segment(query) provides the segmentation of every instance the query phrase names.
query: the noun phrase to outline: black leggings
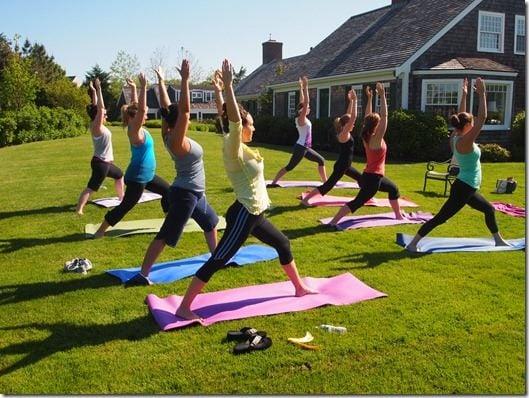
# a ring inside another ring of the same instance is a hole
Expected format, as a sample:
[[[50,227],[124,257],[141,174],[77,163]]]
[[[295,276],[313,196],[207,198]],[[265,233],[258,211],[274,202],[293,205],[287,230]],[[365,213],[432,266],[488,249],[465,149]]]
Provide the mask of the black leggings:
[[[251,234],[262,242],[273,247],[278,252],[280,263],[284,265],[291,263],[293,259],[288,238],[267,220],[262,213],[258,215],[252,215],[240,202],[235,201],[228,210],[226,216],[227,227],[218,245],[210,258],[197,272],[195,276],[203,282],[208,282],[214,273],[218,270],[224,267],[227,262],[233,257],[248,237]]]
[[[333,167],[333,172],[328,178],[326,182],[321,185],[317,188],[321,195],[326,195],[337,183],[343,175],[347,175],[354,180],[359,181],[362,174],[358,170],[351,166],[351,160],[344,158],[338,158]]]
[[[290,171],[294,169],[301,161],[304,157],[310,161],[318,163],[319,167],[324,165],[324,158],[318,153],[312,149],[306,147],[299,144],[295,144],[294,147],[292,156],[289,162],[285,167],[285,171]]]
[[[109,177],[118,180],[124,176],[121,170],[111,162],[106,162],[94,156],[91,161],[91,165],[92,173],[89,181],[86,187],[94,191],[98,191],[102,183],[106,177]]]
[[[164,213],[167,213],[169,209],[169,203],[168,196],[170,187],[168,183],[157,175],[155,175],[151,181],[145,184],[127,180],[125,180],[126,190],[123,199],[119,205],[107,213],[104,218],[112,226],[116,225],[137,203],[141,197],[144,189],[148,189],[150,191],[161,195],[161,205]]]
[[[496,221],[494,207],[474,188],[458,179],[456,179],[452,185],[449,197],[436,215],[432,219],[428,221],[419,229],[418,233],[421,237],[425,236],[438,226],[444,223],[453,216],[467,204],[474,209],[484,213],[486,225],[491,233],[494,234],[498,232],[498,227]]]
[[[399,190],[395,183],[383,176],[378,174],[364,172],[361,177],[359,183],[361,188],[356,197],[351,201],[346,204],[353,213],[361,207],[377,193],[378,191],[387,192],[389,200],[397,200],[400,196]]]

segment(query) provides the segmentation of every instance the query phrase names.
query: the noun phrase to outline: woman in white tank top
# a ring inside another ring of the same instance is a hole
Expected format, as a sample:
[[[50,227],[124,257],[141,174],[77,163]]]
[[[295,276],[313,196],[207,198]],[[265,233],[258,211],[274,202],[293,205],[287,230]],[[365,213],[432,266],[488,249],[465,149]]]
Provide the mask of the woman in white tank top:
[[[280,186],[277,183],[286,173],[294,169],[301,161],[304,157],[313,162],[318,163],[318,171],[322,182],[326,182],[327,178],[324,162],[324,158],[318,153],[311,148],[312,144],[312,124],[307,117],[310,111],[308,88],[308,78],[305,76],[299,78],[300,88],[300,102],[298,106],[298,115],[295,119],[295,123],[299,136],[294,146],[292,155],[289,163],[278,172],[274,179],[267,187],[272,188]]]
[[[104,104],[100,82],[98,78],[95,79],[95,88],[91,81],[89,84],[89,91],[91,99],[91,104],[87,106],[87,112],[91,120],[90,125],[90,130],[94,149],[94,153],[91,162],[92,174],[86,188],[81,192],[76,209],[77,214],[82,215],[84,207],[89,199],[92,193],[98,190],[106,177],[110,177],[114,179],[116,192],[121,201],[123,197],[124,183],[123,172],[113,164],[113,159],[114,161],[111,133],[109,129],[103,124],[106,120],[106,111]]]

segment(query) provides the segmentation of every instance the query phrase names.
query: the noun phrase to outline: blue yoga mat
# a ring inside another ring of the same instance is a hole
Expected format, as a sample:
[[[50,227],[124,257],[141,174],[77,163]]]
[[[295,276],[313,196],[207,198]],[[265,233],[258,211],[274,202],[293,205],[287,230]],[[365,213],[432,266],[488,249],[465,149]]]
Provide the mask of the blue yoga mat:
[[[199,268],[208,260],[211,254],[207,253],[193,257],[154,264],[149,275],[149,279],[154,283],[168,283],[194,275]],[[235,262],[241,266],[261,261],[265,261],[274,259],[278,257],[277,252],[270,247],[259,245],[249,245],[241,248],[229,262]],[[127,281],[140,271],[140,267],[110,270],[105,272],[120,279],[123,283]]]
[[[526,245],[525,238],[505,240],[511,246],[495,246],[494,240],[491,238],[451,238],[425,237],[418,243],[418,249],[420,253],[429,253],[452,252],[460,251],[465,252],[505,251],[524,250]],[[397,233],[396,239],[396,243],[401,246],[405,247],[414,239],[412,235]]]

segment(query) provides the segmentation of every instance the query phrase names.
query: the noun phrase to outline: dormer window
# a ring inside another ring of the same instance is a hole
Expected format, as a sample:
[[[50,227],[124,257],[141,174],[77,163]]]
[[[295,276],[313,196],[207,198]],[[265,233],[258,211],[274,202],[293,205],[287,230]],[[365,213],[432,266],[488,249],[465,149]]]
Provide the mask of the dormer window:
[[[504,51],[504,36],[505,14],[499,13],[481,11],[479,12],[478,35],[478,51],[484,52],[503,53]]]

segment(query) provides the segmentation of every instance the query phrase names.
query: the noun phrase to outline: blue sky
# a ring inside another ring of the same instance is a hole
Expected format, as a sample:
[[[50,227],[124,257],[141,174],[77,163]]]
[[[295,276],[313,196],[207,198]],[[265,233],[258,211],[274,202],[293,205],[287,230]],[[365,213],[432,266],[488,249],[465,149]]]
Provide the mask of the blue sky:
[[[147,68],[154,50],[160,48],[166,55],[167,63],[172,66],[176,63],[177,55],[182,46],[191,52],[205,73],[219,66],[222,59],[227,56],[237,68],[243,64],[250,72],[260,65],[262,59],[261,44],[271,33],[273,39],[283,42],[283,58],[304,54],[351,16],[391,4],[391,0],[372,0],[368,1],[350,0],[306,0],[302,2],[291,0],[241,1],[237,0],[218,1],[210,0],[160,0],[152,2],[135,0],[92,0],[88,1],[66,0],[0,0],[0,31],[12,38],[17,33],[33,42],[42,43],[69,75],[84,75],[96,62],[107,71],[118,51],[122,50],[137,56],[143,68]]]

